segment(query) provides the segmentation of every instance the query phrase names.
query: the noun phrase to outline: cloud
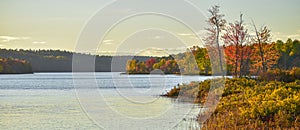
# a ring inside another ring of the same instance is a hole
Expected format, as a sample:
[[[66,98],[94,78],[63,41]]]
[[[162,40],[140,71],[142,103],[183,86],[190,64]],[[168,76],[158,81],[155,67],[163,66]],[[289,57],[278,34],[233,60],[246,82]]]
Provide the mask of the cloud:
[[[95,53],[98,55],[134,55],[134,52],[133,54],[134,51],[115,51],[101,50],[99,52],[99,50]]]
[[[199,30],[198,32],[194,33],[180,33],[177,35],[184,36],[194,36],[198,35],[201,36],[206,34],[208,32],[205,30]]]
[[[13,40],[17,40],[18,38],[17,37],[5,36],[0,36],[1,41],[4,42],[8,42]]]
[[[109,39],[107,40],[103,40],[103,43],[109,42],[113,42],[115,40],[111,40]]]
[[[273,32],[272,35],[273,33],[273,38],[271,39],[276,40],[285,40],[289,38],[294,39],[300,39],[300,34],[295,33],[293,34],[286,34],[279,32]]]
[[[191,36],[195,34],[185,33],[180,33],[177,35],[184,36]]]
[[[155,48],[151,47],[144,50],[140,51],[134,55],[141,56],[167,56],[169,55],[167,51],[165,50],[167,49],[159,48]]]
[[[35,41],[31,43],[35,44],[46,44],[48,42],[42,41]]]
[[[101,42],[108,45],[113,44],[114,40],[108,39],[106,40],[104,40]]]
[[[155,36],[154,39],[160,39],[162,37],[160,36]]]
[[[21,37],[7,36],[0,36],[0,42],[9,42],[17,40],[26,40],[31,38],[29,37]]]
[[[190,47],[185,46],[184,47],[170,48],[165,48],[166,51],[173,54],[183,52],[188,48]]]
[[[299,34],[294,34],[290,35],[287,35],[288,38],[299,38],[300,36]]]

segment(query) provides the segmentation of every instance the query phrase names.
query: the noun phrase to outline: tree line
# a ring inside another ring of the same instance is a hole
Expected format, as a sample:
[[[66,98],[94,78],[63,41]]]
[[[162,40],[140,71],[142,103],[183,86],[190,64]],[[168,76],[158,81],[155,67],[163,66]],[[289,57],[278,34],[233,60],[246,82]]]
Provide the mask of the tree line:
[[[8,59],[12,59],[23,60],[29,63],[30,63],[33,72],[72,72],[72,68],[73,58],[74,55],[78,55],[84,58],[94,58],[95,60],[95,71],[98,72],[108,72],[112,71],[111,68],[112,59],[115,58],[121,61],[124,61],[124,64],[126,64],[127,59],[131,58],[131,56],[103,56],[87,54],[71,52],[70,51],[52,50],[34,50],[14,49],[0,49],[0,57]],[[143,56],[137,56],[133,58],[140,61],[145,61],[145,60],[150,58],[151,57]],[[121,72],[126,69],[119,68],[121,69],[116,69],[113,71],[119,71]],[[85,70],[78,70],[81,71],[87,71]]]
[[[186,52],[175,55],[170,55],[169,57],[165,58],[148,59],[147,61],[141,61],[131,60],[127,62],[127,73],[149,73],[153,70],[158,69],[168,74],[195,74],[208,75],[212,74],[212,67],[215,73],[223,74],[226,73],[235,77],[241,77],[264,74],[274,69],[287,70],[291,69],[294,67],[300,67],[299,60],[300,62],[300,41],[289,39],[286,41],[279,40],[274,42],[271,41],[271,31],[266,25],[258,29],[252,20],[252,28],[256,31],[252,32],[256,35],[251,35],[247,28],[243,19],[243,14],[240,14],[239,19],[233,22],[228,23],[224,18],[225,15],[220,13],[220,6],[212,6],[212,8],[208,10],[210,16],[207,21],[208,25],[206,29],[207,32],[204,39],[205,43],[205,47],[200,47],[196,46],[188,48]]]

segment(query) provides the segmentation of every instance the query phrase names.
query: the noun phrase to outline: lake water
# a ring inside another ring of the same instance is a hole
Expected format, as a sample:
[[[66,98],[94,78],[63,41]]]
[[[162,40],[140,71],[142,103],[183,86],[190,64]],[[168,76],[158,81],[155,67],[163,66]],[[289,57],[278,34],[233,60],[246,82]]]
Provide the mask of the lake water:
[[[100,72],[98,73],[40,73],[20,75],[0,75],[0,129],[185,129],[189,129],[191,120],[196,117],[199,112],[200,107],[196,105],[188,103],[180,103],[173,99],[165,98],[157,96],[169,90],[178,84],[187,83],[191,81],[202,81],[211,77],[197,76],[161,75],[121,75],[120,73]],[[194,124],[197,128],[197,124]]]

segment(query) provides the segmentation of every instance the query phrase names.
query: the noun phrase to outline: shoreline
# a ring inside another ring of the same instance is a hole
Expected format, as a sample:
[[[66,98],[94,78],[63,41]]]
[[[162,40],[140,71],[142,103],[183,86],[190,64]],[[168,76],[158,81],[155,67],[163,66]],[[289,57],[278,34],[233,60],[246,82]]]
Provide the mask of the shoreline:
[[[27,72],[29,73],[25,72],[27,73],[0,73],[0,75],[16,75],[29,74],[34,74],[34,72]]]
[[[226,79],[226,83],[220,100],[216,108],[215,112],[211,114],[209,119],[202,123],[206,128],[204,129],[211,129],[218,128],[222,129],[233,127],[233,126],[240,129],[255,128],[262,128],[266,126],[270,126],[274,128],[287,128],[298,127],[300,124],[296,122],[300,117],[297,113],[299,110],[299,96],[300,80],[296,80],[292,82],[272,81],[267,81],[250,78],[233,78],[231,79]],[[203,104],[206,102],[208,91],[209,93],[211,80],[204,80],[206,81],[201,81],[190,84],[184,84],[173,88],[166,93],[160,96],[172,99],[177,98],[179,94],[194,99],[191,103],[198,104]],[[295,109],[285,106],[294,106],[297,108]],[[201,120],[201,114],[199,114],[198,119]],[[273,103],[274,100],[281,103]],[[262,105],[265,107],[256,107]]]
[[[158,74],[154,73],[132,73],[120,72],[121,75],[177,75],[192,76],[222,76],[220,75],[205,74],[188,74],[174,73],[165,73],[161,74],[157,73]]]

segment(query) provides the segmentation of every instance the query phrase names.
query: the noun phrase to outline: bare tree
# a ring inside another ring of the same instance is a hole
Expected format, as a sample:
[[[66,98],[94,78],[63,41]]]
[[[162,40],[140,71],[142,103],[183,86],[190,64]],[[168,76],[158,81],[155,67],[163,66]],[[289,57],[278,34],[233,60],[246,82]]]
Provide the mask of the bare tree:
[[[207,22],[209,25],[209,27],[205,29],[208,31],[208,35],[205,40],[206,42],[206,46],[214,48],[215,47],[216,47],[217,55],[219,63],[221,73],[224,74],[223,62],[222,58],[223,58],[221,49],[220,40],[220,35],[221,31],[225,29],[226,20],[222,18],[225,16],[222,14],[220,14],[220,9],[219,11],[220,6],[214,5],[212,8],[208,10],[210,14],[210,16]],[[212,56],[209,58],[213,58]]]
[[[265,53],[263,47],[264,49],[264,44],[269,42],[270,40],[271,34],[270,36],[270,31],[266,26],[260,27],[262,28],[258,31],[256,26],[253,20],[252,21],[255,31],[256,37],[254,38],[253,39],[254,42],[258,44],[259,48],[260,58],[261,58],[262,72],[264,73],[268,70],[267,65],[264,54]]]
[[[240,14],[240,23],[239,21],[240,31],[238,32],[242,32],[240,34],[240,41],[241,45],[240,43],[241,49],[241,57],[240,72],[240,76],[244,76],[246,75],[246,71],[249,71],[250,66],[249,62],[250,60],[251,48],[246,46],[250,45],[249,44],[250,34],[249,36],[248,31],[243,24],[244,24],[243,20],[243,16],[244,15]]]

